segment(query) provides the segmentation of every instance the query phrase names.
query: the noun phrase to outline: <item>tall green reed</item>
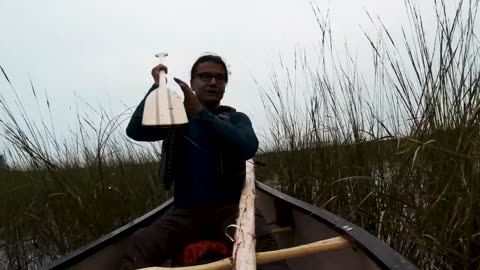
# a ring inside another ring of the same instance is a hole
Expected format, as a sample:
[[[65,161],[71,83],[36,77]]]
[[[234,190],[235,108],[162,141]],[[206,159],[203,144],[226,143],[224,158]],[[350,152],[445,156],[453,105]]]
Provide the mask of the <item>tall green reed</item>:
[[[396,36],[380,21],[367,14],[378,31],[372,35],[364,33],[373,55],[369,74],[359,70],[359,66],[365,67],[366,63],[357,63],[347,49],[343,59],[335,47],[328,13],[322,15],[320,9],[312,5],[320,30],[320,41],[318,58],[301,51],[295,52],[291,65],[281,62],[282,71],[271,74],[271,86],[259,85],[270,122],[269,136],[271,140],[263,155],[269,165],[266,169],[260,168],[258,174],[262,179],[275,179],[277,185],[292,195],[321,206],[358,224],[379,237],[424,269],[480,269],[480,127],[479,123],[480,99],[480,74],[479,41],[475,34],[478,24],[476,19],[479,1],[456,1],[456,9],[447,9],[445,1],[434,1],[436,25],[435,33],[425,31],[422,15],[414,2],[406,0],[406,8],[410,21],[409,28],[403,28],[401,35]]]
[[[60,139],[47,95],[41,100],[32,82],[31,89],[32,99],[36,101],[38,111],[45,112],[41,122],[34,122],[31,114],[34,110],[30,107],[26,109],[25,103],[9,80],[6,71],[2,68],[3,76],[10,84],[10,89],[3,89],[0,93],[0,134],[7,143],[8,168],[0,170],[0,256],[2,265],[9,269],[25,269],[36,268],[73,250],[123,225],[161,203],[172,194],[164,192],[158,184],[158,166],[155,162],[158,157],[159,149],[158,144],[140,145],[127,139],[121,125],[129,116],[128,111],[112,117],[103,108],[96,108],[80,100],[82,109],[77,109],[75,128],[70,131],[71,137],[64,140]]]

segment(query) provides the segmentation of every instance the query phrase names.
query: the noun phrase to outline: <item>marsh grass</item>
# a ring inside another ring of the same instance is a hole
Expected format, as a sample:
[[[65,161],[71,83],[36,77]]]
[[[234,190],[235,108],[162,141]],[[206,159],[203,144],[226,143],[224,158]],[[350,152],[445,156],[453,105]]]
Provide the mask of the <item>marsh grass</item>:
[[[456,1],[457,9],[447,9],[444,1],[435,1],[437,27],[434,33],[425,31],[421,15],[414,2],[406,0],[410,23],[401,36],[393,36],[381,22],[368,13],[378,32],[364,34],[371,47],[372,59],[370,72],[362,73],[354,57],[347,53],[340,55],[334,45],[329,15],[312,5],[319,27],[319,56],[313,57],[302,51],[295,51],[293,64],[282,60],[279,66],[282,70],[271,74],[271,86],[259,85],[269,122],[269,140],[259,154],[268,166],[257,168],[257,178],[298,198],[325,208],[357,224],[383,240],[423,269],[480,269],[480,124],[480,82],[479,41],[475,35],[478,1]],[[46,113],[41,123],[32,121],[19,98],[6,99],[17,94],[14,87],[0,93],[1,134],[9,143],[9,148],[5,153],[7,166],[0,167],[0,263],[10,269],[36,268],[85,244],[141,215],[170,196],[158,185],[158,144],[140,145],[127,139],[121,127],[131,110],[112,118],[105,110],[90,107],[77,115],[77,124],[70,139],[62,141],[56,133],[48,99],[41,99],[32,83],[32,96]],[[9,82],[6,71],[2,69],[3,77]]]
[[[456,9],[447,9],[445,1],[434,1],[437,26],[435,33],[426,32],[421,14],[414,1],[405,1],[410,21],[409,28],[403,29],[402,36],[393,36],[383,24],[368,14],[378,31],[374,36],[364,33],[372,49],[370,81],[364,80],[353,57],[347,52],[343,59],[337,55],[327,14],[321,14],[320,9],[312,6],[319,23],[321,46],[318,60],[304,52],[296,52],[291,64],[271,75],[271,86],[261,86],[263,102],[269,116],[271,144],[262,155],[269,167],[257,169],[259,177],[266,180],[277,179],[273,184],[294,196],[323,207],[352,221],[382,239],[423,269],[480,269],[480,67],[477,13],[479,1],[456,1]]]
[[[32,121],[28,113],[32,113],[33,109],[26,110],[14,87],[11,84],[8,94],[15,98],[9,99],[0,95],[0,104],[2,135],[10,146],[6,155],[9,164],[0,169],[0,188],[1,192],[0,209],[0,252],[1,265],[9,269],[28,269],[37,268],[52,260],[60,257],[123,225],[151,209],[171,196],[158,185],[158,166],[155,162],[159,150],[157,145],[142,146],[129,141],[119,127],[128,115],[122,114],[111,118],[103,109],[96,109],[86,104],[87,110],[77,114],[76,130],[71,131],[72,137],[63,143],[59,140],[51,118],[38,124]],[[50,111],[48,97],[43,104],[32,85],[32,94],[39,107],[39,111]],[[7,80],[6,72],[2,69]]]

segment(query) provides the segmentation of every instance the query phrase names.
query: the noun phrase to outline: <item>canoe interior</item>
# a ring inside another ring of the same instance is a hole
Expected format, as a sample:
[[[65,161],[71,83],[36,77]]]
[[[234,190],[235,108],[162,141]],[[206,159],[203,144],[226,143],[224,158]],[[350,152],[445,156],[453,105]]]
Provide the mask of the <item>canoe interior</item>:
[[[313,217],[270,195],[257,189],[257,206],[267,219],[267,221],[274,223],[273,227],[292,227],[294,230],[275,233],[280,248],[284,248],[306,244],[325,239],[340,236],[340,234],[321,222],[320,222]],[[372,260],[364,253],[360,249],[349,248],[345,250],[325,252],[286,261],[292,270],[317,269],[348,269],[367,270],[380,269],[373,260]]]
[[[309,243],[324,239],[340,236],[346,237],[353,243],[355,247],[337,251],[331,251],[294,259],[287,261],[292,270],[317,269],[354,269],[358,270],[389,269],[417,269],[413,265],[381,241],[370,235],[360,228],[326,211],[299,201],[257,182],[256,197],[256,206],[263,214],[274,230],[280,249]],[[94,269],[110,270],[119,269],[119,259],[125,251],[129,235],[139,228],[149,224],[158,216],[171,206],[171,200],[141,218],[129,224],[60,260],[44,269]],[[168,267],[168,262],[164,265]]]

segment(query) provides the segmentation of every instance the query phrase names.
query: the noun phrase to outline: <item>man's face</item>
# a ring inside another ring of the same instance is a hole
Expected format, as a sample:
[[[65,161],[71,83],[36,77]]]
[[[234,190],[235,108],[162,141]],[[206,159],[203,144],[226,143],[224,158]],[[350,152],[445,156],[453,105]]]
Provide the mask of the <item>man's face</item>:
[[[204,62],[199,64],[193,77],[191,80],[191,88],[195,93],[197,98],[201,104],[207,107],[219,105],[220,102],[223,97],[225,90],[226,83],[225,80],[226,75],[223,66],[214,62]]]

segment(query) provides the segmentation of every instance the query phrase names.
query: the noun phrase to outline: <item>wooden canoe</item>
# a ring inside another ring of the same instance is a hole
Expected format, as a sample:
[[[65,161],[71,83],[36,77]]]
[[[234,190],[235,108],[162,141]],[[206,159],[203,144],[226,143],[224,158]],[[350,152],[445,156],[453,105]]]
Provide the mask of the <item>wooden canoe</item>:
[[[278,191],[256,180],[256,192],[255,205],[263,214],[268,221],[272,223],[272,228],[279,244],[279,248],[286,248],[310,243],[325,239],[341,236],[349,240],[352,246],[341,250],[324,252],[288,260],[287,261],[292,270],[315,269],[353,269],[357,270],[364,269],[419,269],[385,243],[354,224],[325,210],[306,203]],[[138,229],[149,224],[164,213],[172,204],[172,198],[152,211],[95,241],[48,265],[42,269],[68,269],[111,270],[118,269],[118,261],[124,251],[129,236]]]

